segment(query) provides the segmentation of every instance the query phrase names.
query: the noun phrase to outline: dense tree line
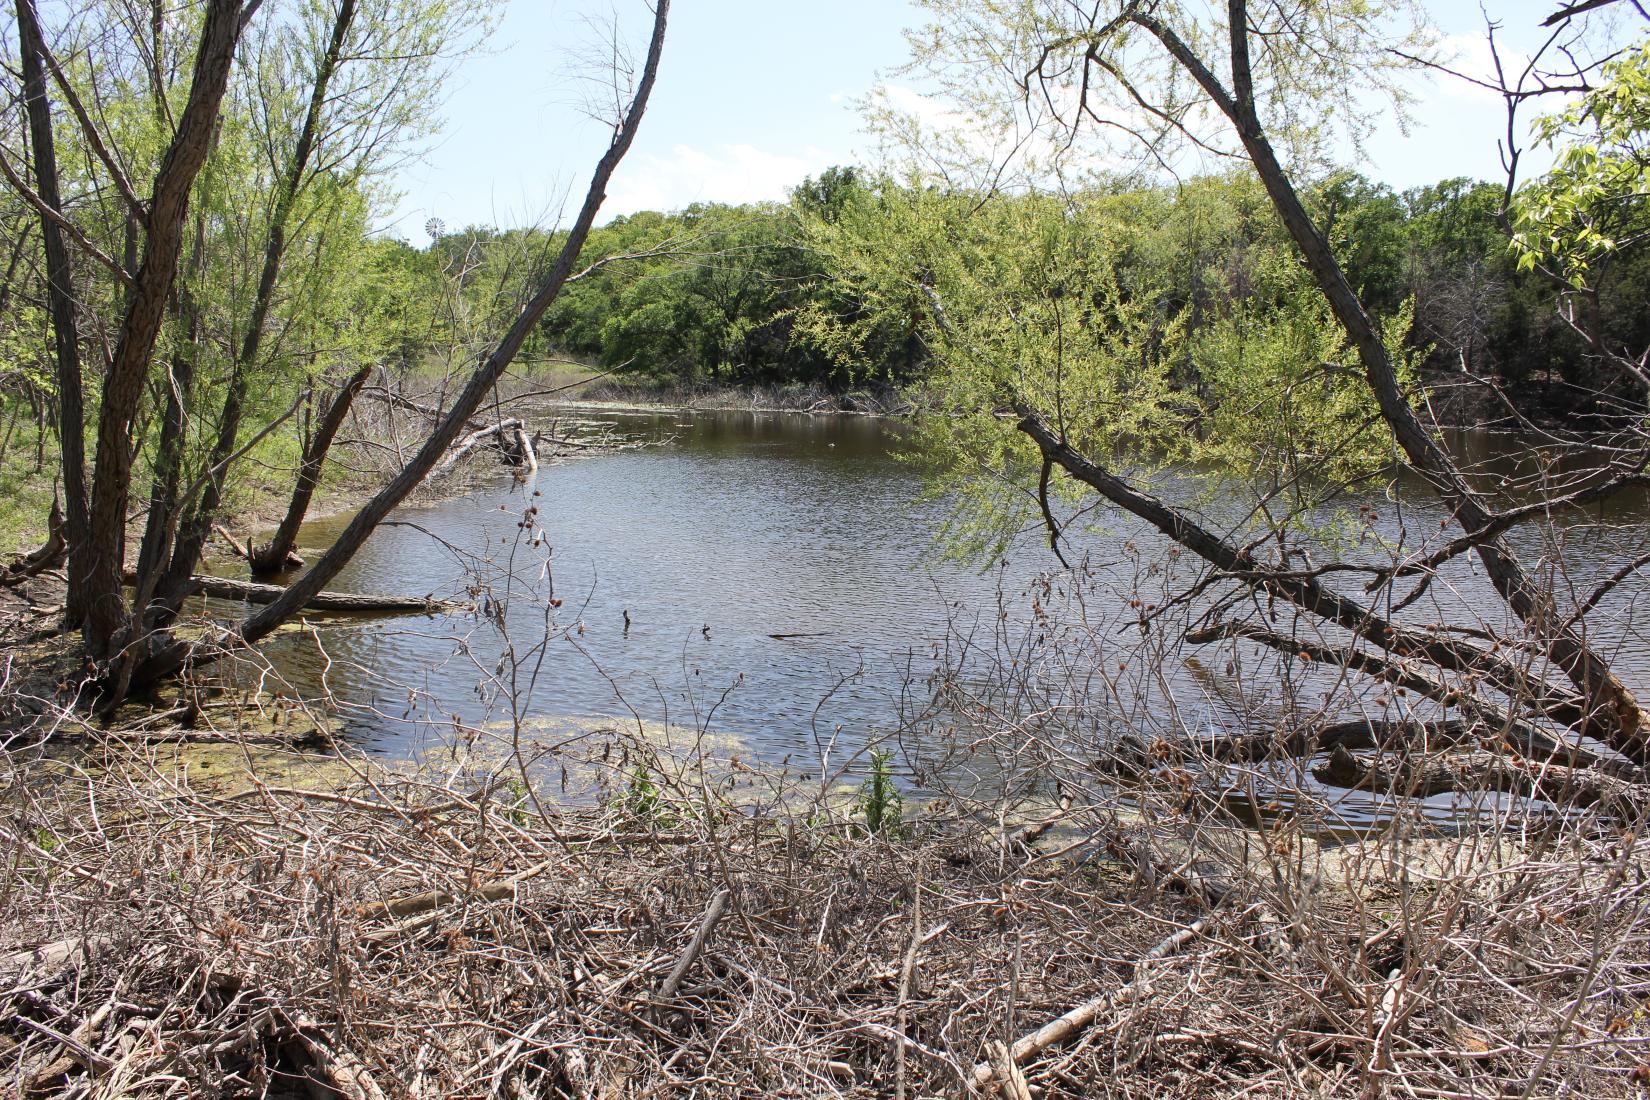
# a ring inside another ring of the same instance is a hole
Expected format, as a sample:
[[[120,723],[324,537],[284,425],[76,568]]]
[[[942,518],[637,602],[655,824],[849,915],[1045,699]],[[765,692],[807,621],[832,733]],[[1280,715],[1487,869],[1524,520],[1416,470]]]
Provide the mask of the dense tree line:
[[[593,232],[586,258],[604,261],[568,288],[536,332],[530,355],[568,354],[653,379],[720,385],[791,383],[835,389],[920,382],[930,361],[919,332],[926,304],[913,292],[902,311],[856,298],[831,251],[842,245],[845,215],[865,229],[896,208],[948,199],[933,189],[852,168],[835,168],[796,187],[788,203],[698,204],[677,212],[645,212],[616,219]],[[1354,172],[1337,172],[1302,189],[1363,300],[1380,319],[1407,318],[1406,340],[1428,375],[1448,380],[1463,374],[1497,384],[1527,407],[1561,414],[1587,408],[1596,391],[1616,384],[1558,312],[1559,287],[1522,265],[1509,236],[1503,185],[1457,178],[1400,192]],[[1171,187],[1109,185],[1058,201],[1032,193],[951,194],[972,235],[1053,217],[1132,227],[1104,258],[1122,286],[1157,289],[1160,310],[1196,331],[1208,331],[1253,293],[1291,264],[1289,242],[1254,180],[1235,174],[1189,180]],[[457,279],[456,310],[427,309],[428,350],[462,338],[463,318],[488,318],[515,301],[515,283],[532,274],[532,256],[554,242],[551,234],[478,228],[441,237],[426,253],[396,245],[398,261],[426,298],[442,295],[442,271]],[[1650,255],[1637,251],[1609,271],[1596,311],[1614,339],[1638,347],[1650,336],[1650,318],[1638,305],[1650,297]],[[1178,383],[1196,386],[1195,369],[1183,362]],[[404,361],[418,357],[409,341]]]

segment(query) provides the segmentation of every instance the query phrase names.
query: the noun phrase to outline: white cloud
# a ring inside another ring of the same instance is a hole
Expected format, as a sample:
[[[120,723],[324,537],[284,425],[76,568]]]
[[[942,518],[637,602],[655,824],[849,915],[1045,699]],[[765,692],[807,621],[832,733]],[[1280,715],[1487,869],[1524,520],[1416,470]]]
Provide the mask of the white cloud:
[[[1492,87],[1483,87],[1496,82],[1495,58],[1486,34],[1480,32],[1447,36],[1440,42],[1443,64],[1459,76],[1442,73],[1431,74],[1438,92],[1465,99],[1501,103],[1501,95]],[[1515,73],[1527,63],[1528,58],[1515,51],[1507,51],[1502,60]]]
[[[647,153],[627,158],[616,177],[603,210],[604,218],[649,210],[677,210],[696,202],[744,203],[781,200],[806,177],[817,175],[833,163],[829,153],[810,145],[793,154],[775,153],[746,144],[723,144],[704,149],[678,143],[667,155]]]

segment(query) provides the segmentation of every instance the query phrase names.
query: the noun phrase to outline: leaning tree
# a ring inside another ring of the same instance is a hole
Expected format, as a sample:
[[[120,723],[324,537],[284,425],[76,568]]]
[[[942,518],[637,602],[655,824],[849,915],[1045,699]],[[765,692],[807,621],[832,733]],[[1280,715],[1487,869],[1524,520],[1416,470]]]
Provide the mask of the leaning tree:
[[[1641,430],[1645,388],[1590,438],[1549,431],[1536,475],[1516,485],[1485,476],[1451,448],[1419,382],[1407,311],[1381,319],[1365,307],[1308,192],[1337,122],[1367,120],[1371,95],[1386,94],[1403,110],[1403,73],[1437,61],[1422,15],[1411,3],[1115,0],[1087,4],[929,0],[933,24],[912,35],[913,65],[972,126],[975,139],[943,138],[906,119],[884,130],[920,140],[927,169],[909,201],[865,200],[855,228],[816,227],[817,240],[886,303],[920,292],[930,303],[927,339],[939,370],[930,429],[953,475],[992,522],[1040,515],[1056,542],[1060,475],[1086,507],[1098,500],[1142,522],[1202,566],[1197,576],[1140,619],[1142,629],[1168,629],[1170,608],[1193,609],[1176,644],[1258,647],[1376,689],[1362,698],[1430,700],[1430,722],[1365,721],[1349,744],[1487,749],[1476,779],[1506,791],[1598,803],[1620,778],[1640,783],[1650,760],[1650,714],[1602,644],[1591,616],[1633,582],[1648,559],[1632,552],[1578,589],[1561,545],[1563,518],[1649,483],[1650,441]],[[1294,255],[1265,272],[1271,291],[1236,301],[1224,322],[1191,330],[1186,298],[1127,273],[1143,213],[1095,199],[1125,150],[1170,173],[1192,156],[1242,164],[1258,183]],[[1547,132],[1588,129],[1587,159],[1642,165],[1642,129],[1619,119],[1642,80],[1642,50],[1599,65],[1580,62],[1579,103]],[[1332,519],[1354,490],[1404,479],[1422,489],[1436,510],[1429,529],[1367,530]],[[1519,218],[1552,227],[1545,240],[1576,241],[1574,211],[1538,198],[1576,172],[1573,156],[1529,194]],[[1289,730],[1205,745],[1230,759],[1328,749],[1322,738]],[[1209,485],[1208,462],[1222,466],[1214,495],[1226,508],[1154,486],[1154,474],[1175,458],[1195,462],[1169,481]],[[1611,58],[1615,47],[1590,43],[1580,10],[1559,19],[1567,58]],[[1635,380],[1643,351],[1593,344],[1602,361]],[[1644,192],[1619,182],[1613,216],[1643,218]],[[970,158],[989,162],[983,183],[962,183]],[[1564,475],[1563,448],[1584,455],[1582,473]],[[1435,598],[1441,588],[1477,583],[1470,598]],[[1357,553],[1358,538],[1380,540],[1379,553]]]

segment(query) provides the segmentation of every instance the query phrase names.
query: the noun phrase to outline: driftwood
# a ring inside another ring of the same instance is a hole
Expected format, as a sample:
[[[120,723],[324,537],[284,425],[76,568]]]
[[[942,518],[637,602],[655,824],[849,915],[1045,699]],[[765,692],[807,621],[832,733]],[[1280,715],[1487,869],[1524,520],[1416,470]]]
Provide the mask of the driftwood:
[[[312,1071],[320,1080],[310,1080],[312,1096],[342,1097],[346,1100],[388,1100],[386,1094],[360,1059],[347,1049],[333,1043],[326,1033],[333,1030],[310,1018],[300,1017],[290,1021],[297,1045],[313,1067]]]
[[[448,891],[430,891],[420,894],[364,904],[357,908],[357,915],[364,919],[379,917],[399,918],[421,914],[449,905],[458,900],[458,896]],[[479,886],[472,897],[487,901],[500,900],[515,894],[517,879],[512,879]]]
[[[58,972],[80,953],[86,942],[77,936],[57,940],[28,949],[16,951],[0,957],[0,985],[13,988],[25,987],[28,982]]]
[[[64,533],[65,522],[59,501],[54,497],[48,523],[48,531],[46,541],[40,548],[11,562],[0,576],[0,586],[12,587],[29,578],[56,567],[64,561],[67,555],[67,545]]]
[[[514,431],[514,452],[516,464],[520,466],[530,475],[537,472],[539,465],[533,440],[529,438],[523,426],[518,426]]]
[[[1148,745],[1133,736],[1120,741],[1108,764],[1115,770],[1137,776],[1163,764],[1197,758],[1224,763],[1246,763],[1313,756],[1321,753],[1371,751],[1423,754],[1488,745],[1532,759],[1573,768],[1589,768],[1632,784],[1650,781],[1645,769],[1625,759],[1601,754],[1520,721],[1500,725],[1460,717],[1431,722],[1354,719],[1324,725],[1251,733],[1218,733]]]
[[[1650,787],[1599,773],[1595,770],[1511,759],[1488,753],[1474,753],[1459,757],[1442,756],[1419,760],[1401,757],[1389,762],[1374,756],[1358,755],[1339,747],[1325,761],[1312,769],[1313,777],[1326,785],[1420,798],[1446,793],[1498,792],[1579,809],[1589,809],[1624,820],[1636,820],[1650,801]]]
[[[304,605],[305,610],[365,613],[376,612],[432,612],[459,610],[462,605],[429,597],[362,594],[322,591],[311,597]],[[188,595],[197,594],[255,604],[270,604],[285,593],[283,586],[201,575],[191,577]],[[126,583],[135,583],[135,573],[127,571]]]
[[[1030,845],[1067,817],[1073,804],[1073,797],[1068,793],[1062,792],[1056,812],[1036,822],[1030,823],[1003,837],[1002,845],[1005,851],[1029,854]]]
[[[726,910],[730,895],[728,889],[721,889],[713,896],[693,937],[671,971],[659,986],[656,999],[661,1002],[668,1002],[674,998],[684,978],[702,953],[707,941]]]
[[[212,533],[226,544],[236,557],[246,560],[251,558],[251,551],[248,545],[237,538],[222,524],[214,523],[211,528]]]
[[[531,470],[537,470],[537,460],[531,440],[526,435],[524,422],[518,418],[507,418],[495,424],[471,432],[456,444],[441,463],[431,471],[426,480],[433,481],[450,474],[458,464],[479,446],[489,443],[499,448],[506,461],[515,466]]]

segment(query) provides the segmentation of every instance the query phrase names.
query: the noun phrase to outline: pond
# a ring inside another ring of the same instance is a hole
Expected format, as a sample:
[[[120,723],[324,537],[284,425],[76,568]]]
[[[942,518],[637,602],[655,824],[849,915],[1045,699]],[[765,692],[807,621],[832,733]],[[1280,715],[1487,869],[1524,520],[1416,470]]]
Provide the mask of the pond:
[[[946,506],[923,497],[921,472],[900,457],[900,426],[873,418],[771,412],[605,413],[619,431],[653,445],[546,466],[525,485],[505,473],[457,498],[402,508],[330,586],[344,591],[428,594],[477,602],[475,615],[327,620],[319,635],[288,634],[268,647],[276,666],[298,691],[332,697],[348,740],[377,752],[409,757],[449,743],[457,729],[497,729],[520,717],[531,729],[612,721],[666,723],[714,734],[732,751],[770,762],[815,763],[826,750],[843,760],[896,731],[909,738],[972,735],[966,714],[939,722],[931,704],[937,666],[958,683],[979,676],[982,695],[1007,692],[1004,668],[1020,659],[1033,631],[1032,589],[1039,609],[1063,608],[1062,630],[1080,626],[1088,659],[1127,659],[1138,615],[1130,603],[1167,590],[1177,569],[1162,540],[1127,517],[1098,516],[1067,553],[1084,564],[1075,574],[1060,570],[1040,530],[1026,532],[1001,561],[965,564],[944,561],[934,550]],[[1218,652],[1170,646],[1128,694],[1116,684],[1119,717],[1228,729],[1315,689],[1311,674],[1259,663],[1243,685],[1230,683]],[[1601,570],[1644,539],[1643,495],[1591,513],[1572,535]],[[1650,660],[1636,611],[1643,590],[1627,585],[1601,610],[1617,635],[1603,640],[1635,683],[1644,684]],[[1436,529],[1440,514],[1421,494],[1399,486],[1368,498],[1383,531]],[[1441,578],[1431,613],[1496,606],[1469,563]],[[305,548],[325,547],[347,517],[312,521],[301,540]],[[1044,685],[1039,705],[1058,708],[1076,682],[1067,668],[1067,683]],[[956,745],[932,745],[935,757],[956,761]]]

